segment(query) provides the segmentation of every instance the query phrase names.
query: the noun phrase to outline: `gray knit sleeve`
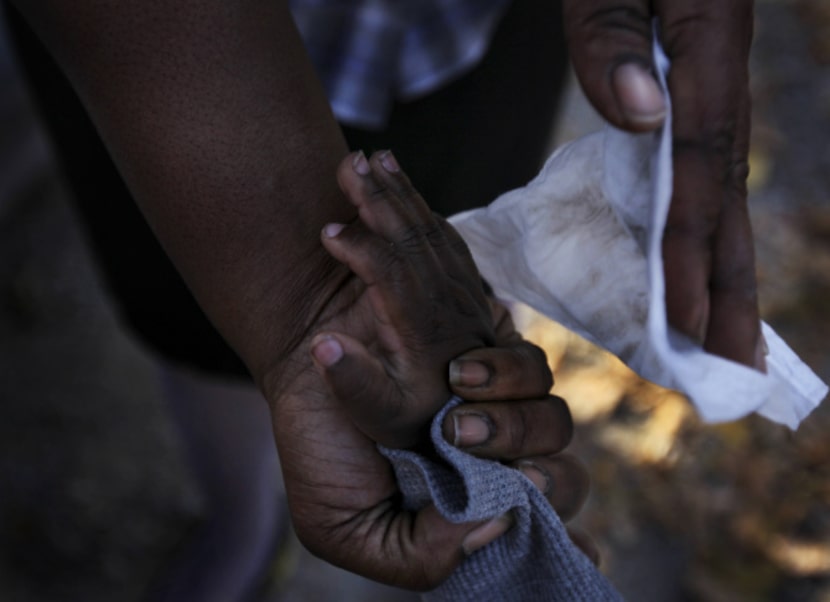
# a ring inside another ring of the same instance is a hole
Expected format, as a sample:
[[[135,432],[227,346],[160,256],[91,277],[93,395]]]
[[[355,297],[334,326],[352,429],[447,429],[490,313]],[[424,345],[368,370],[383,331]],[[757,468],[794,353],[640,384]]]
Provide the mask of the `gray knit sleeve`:
[[[431,428],[431,437],[438,455],[445,463],[440,463],[410,451],[381,448],[381,452],[392,462],[407,508],[415,510],[433,502],[445,518],[454,523],[487,520],[512,510],[516,523],[504,536],[473,554],[439,587],[423,596],[426,601],[478,602],[591,601],[622,600],[619,595],[600,572],[572,543],[562,523],[545,498],[521,472],[494,461],[478,459],[455,448],[443,439],[441,428],[443,416],[462,401],[455,397],[434,418]]]

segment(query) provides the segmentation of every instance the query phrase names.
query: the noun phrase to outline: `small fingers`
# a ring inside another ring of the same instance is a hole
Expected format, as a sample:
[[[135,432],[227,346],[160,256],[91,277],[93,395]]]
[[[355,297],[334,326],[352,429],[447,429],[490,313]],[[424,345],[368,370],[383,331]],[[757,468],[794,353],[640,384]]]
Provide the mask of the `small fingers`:
[[[460,356],[452,361],[449,368],[449,382],[454,393],[465,399],[481,401],[537,398],[547,395],[553,384],[553,378],[544,353],[540,348],[520,338],[518,342],[508,347],[492,347],[475,349]]]
[[[426,224],[431,223],[433,219],[433,214],[424,199],[412,184],[408,177],[401,168],[391,150],[384,150],[373,154],[370,160],[376,175],[400,200],[410,213],[418,222]]]
[[[433,220],[431,212],[423,199],[400,168],[391,151],[376,152],[368,160],[361,150],[346,157],[338,169],[338,181],[342,190],[352,204],[357,207],[361,219],[369,229],[391,242],[409,248],[415,248],[424,245],[426,239],[444,236]]]
[[[452,410],[444,418],[441,428],[446,441],[476,456],[501,460],[513,460],[525,457],[555,453],[565,448],[571,440],[573,432],[573,423],[567,404],[559,397],[549,396],[543,399],[507,402],[465,403]]]
[[[413,218],[399,198],[378,176],[369,161],[361,151],[347,156],[338,167],[337,178],[341,189],[351,203],[357,208],[362,222],[373,232],[391,241],[412,222]]]
[[[368,288],[371,302],[377,320],[385,330],[381,334],[388,350],[396,350],[399,346],[393,326],[407,320],[411,313],[406,302],[415,296],[420,280],[413,268],[412,264],[399,254],[396,249],[382,238],[371,232],[361,222],[346,224],[328,224],[324,227],[321,237],[323,245],[332,256],[353,271]]]

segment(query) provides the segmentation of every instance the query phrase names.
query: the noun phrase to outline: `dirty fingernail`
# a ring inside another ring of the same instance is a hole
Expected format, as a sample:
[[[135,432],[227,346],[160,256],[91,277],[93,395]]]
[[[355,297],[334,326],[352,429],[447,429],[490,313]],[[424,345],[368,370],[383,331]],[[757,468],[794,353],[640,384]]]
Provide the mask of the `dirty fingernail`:
[[[400,171],[400,167],[396,159],[391,151],[388,150],[383,152],[380,156],[380,160],[381,164],[387,172],[393,173],[397,173]]]
[[[551,488],[551,480],[549,475],[536,464],[531,461],[523,461],[518,464],[518,469],[533,482],[537,489],[547,496],[550,492]]]
[[[486,443],[490,438],[492,430],[490,421],[488,417],[480,413],[464,412],[459,411],[452,414],[454,430],[453,444],[457,447],[470,447]]]
[[[316,361],[327,368],[332,366],[338,362],[344,356],[344,351],[340,343],[335,338],[328,336],[322,336],[312,344],[312,354]]]
[[[371,168],[367,160],[363,151],[359,151],[355,156],[353,160],[353,167],[354,171],[360,175],[364,176],[370,174]]]
[[[341,232],[345,226],[345,224],[335,223],[328,223],[323,229],[323,233],[326,238],[333,238],[337,236]]]
[[[451,386],[474,387],[479,387],[487,385],[490,379],[490,371],[488,367],[480,362],[473,360],[455,360],[450,363],[449,372],[449,378]]]
[[[650,72],[642,66],[636,63],[624,63],[615,69],[613,76],[613,84],[615,93],[622,110],[630,121],[636,124],[656,126],[663,122],[666,112],[666,106],[663,94],[658,84]]]
[[[471,531],[465,538],[462,543],[462,550],[467,557],[490,543],[508,531],[514,525],[514,520],[511,512],[496,518],[495,518]]]

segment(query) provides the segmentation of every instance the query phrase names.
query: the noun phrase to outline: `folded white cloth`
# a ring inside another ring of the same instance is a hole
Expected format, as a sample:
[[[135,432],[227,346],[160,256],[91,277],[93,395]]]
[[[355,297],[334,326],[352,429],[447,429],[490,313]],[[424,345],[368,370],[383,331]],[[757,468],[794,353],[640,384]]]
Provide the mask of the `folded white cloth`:
[[[661,132],[635,135],[611,128],[575,141],[555,152],[531,184],[498,197],[489,207],[455,215],[449,220],[468,244],[480,271],[501,298],[520,300],[618,356],[640,376],[688,395],[705,421],[735,420],[754,411],[793,428],[826,396],[828,388],[764,322],[761,327],[769,350],[766,374],[710,354],[667,326],[661,242],[672,190],[671,119],[670,109]],[[663,85],[669,62],[656,46],[655,58]]]

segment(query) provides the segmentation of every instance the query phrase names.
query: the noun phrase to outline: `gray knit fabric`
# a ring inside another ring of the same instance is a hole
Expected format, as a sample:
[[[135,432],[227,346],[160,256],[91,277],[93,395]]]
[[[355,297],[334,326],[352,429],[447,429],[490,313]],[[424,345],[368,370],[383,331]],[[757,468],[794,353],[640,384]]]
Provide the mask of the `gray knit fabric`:
[[[454,523],[487,520],[512,511],[516,520],[515,525],[503,536],[470,556],[443,585],[423,596],[424,601],[524,602],[549,601],[557,602],[622,600],[620,596],[587,558],[571,542],[562,523],[544,496],[518,471],[493,461],[478,459],[452,446],[444,440],[441,427],[443,416],[462,401],[455,397],[434,418],[431,428],[431,437],[438,454],[447,464],[441,464],[411,451],[380,449],[392,462],[407,508],[417,510],[432,502],[446,519]]]

